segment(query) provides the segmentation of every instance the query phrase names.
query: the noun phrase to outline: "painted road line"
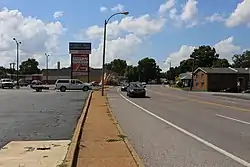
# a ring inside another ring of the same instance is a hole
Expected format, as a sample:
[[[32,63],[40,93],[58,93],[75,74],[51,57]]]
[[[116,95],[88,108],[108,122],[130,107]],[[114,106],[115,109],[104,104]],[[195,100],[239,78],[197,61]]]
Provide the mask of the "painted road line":
[[[207,146],[224,155],[241,164],[242,165],[247,166],[245,167],[250,167],[250,163],[222,149],[207,141],[201,138],[178,126],[168,121],[153,113],[139,105],[130,100],[120,93],[118,89],[117,91],[121,97],[133,105],[137,107],[143,111],[154,117],[163,122],[171,126],[181,132],[202,143]]]
[[[191,101],[199,103],[211,105],[216,106],[225,107],[223,108],[228,108],[236,110],[245,111],[250,112],[250,109],[236,107],[222,104],[213,102],[209,102],[201,100],[188,98],[178,96],[174,95],[170,95],[165,93],[157,92],[158,91],[148,90],[157,94],[166,95],[164,96],[174,97],[180,99]]]
[[[244,124],[250,125],[250,122],[248,122],[237,119],[225,116],[224,115],[216,114],[216,116],[230,120],[238,122]]]

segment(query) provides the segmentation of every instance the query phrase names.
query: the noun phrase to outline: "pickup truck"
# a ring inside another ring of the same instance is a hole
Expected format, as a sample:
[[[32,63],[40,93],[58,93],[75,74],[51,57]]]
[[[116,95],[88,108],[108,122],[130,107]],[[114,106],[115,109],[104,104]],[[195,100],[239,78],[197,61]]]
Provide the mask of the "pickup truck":
[[[31,88],[36,90],[36,92],[42,92],[42,90],[49,90],[49,86],[43,85],[41,81],[36,80],[32,81],[32,82],[30,86]]]

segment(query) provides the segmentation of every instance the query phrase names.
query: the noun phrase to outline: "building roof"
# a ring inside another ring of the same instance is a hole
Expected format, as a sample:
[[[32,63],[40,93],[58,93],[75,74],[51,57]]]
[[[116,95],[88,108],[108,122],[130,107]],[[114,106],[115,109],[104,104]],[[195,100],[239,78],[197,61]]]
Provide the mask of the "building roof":
[[[187,72],[185,73],[181,73],[179,76],[181,80],[187,79],[185,80],[191,80],[192,78],[192,73],[191,72]]]
[[[230,68],[232,67],[226,68],[216,68],[204,67],[200,67],[198,68],[193,72],[195,73],[199,70],[203,71],[204,73],[215,74],[234,74],[239,73],[243,74],[241,73],[245,74],[250,73],[250,70],[247,68]]]

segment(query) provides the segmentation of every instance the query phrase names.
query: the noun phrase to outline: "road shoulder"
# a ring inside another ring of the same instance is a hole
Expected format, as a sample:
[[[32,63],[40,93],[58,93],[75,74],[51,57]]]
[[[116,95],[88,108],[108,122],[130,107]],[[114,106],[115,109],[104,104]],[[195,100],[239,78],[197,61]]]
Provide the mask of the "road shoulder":
[[[84,124],[84,128],[79,143],[79,149],[77,161],[77,165],[82,167],[87,166],[105,166],[114,167],[118,166],[129,167],[138,166],[138,163],[134,157],[134,151],[129,149],[126,143],[127,143],[126,136],[122,134],[119,131],[117,127],[117,123],[111,113],[109,109],[107,100],[106,96],[102,96],[100,91],[93,92],[91,102],[89,108],[88,114],[86,120]]]

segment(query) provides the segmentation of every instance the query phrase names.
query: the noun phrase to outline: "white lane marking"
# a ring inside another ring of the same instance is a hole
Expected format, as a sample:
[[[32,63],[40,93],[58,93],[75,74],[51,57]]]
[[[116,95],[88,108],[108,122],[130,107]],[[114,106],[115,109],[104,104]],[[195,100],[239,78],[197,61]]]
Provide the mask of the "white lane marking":
[[[152,116],[169,125],[183,133],[200,142],[207,146],[224,155],[241,164],[242,165],[247,166],[245,167],[250,167],[250,163],[228,152],[222,149],[207,141],[199,137],[176,125],[162,118],[146,109],[135,103],[130,100],[120,93],[118,89],[117,90],[117,91],[123,99],[124,99],[130,103],[135,106]]]
[[[230,120],[234,121],[245,124],[250,125],[250,122],[248,122],[237,119],[225,116],[224,115],[216,114],[216,116]]]

